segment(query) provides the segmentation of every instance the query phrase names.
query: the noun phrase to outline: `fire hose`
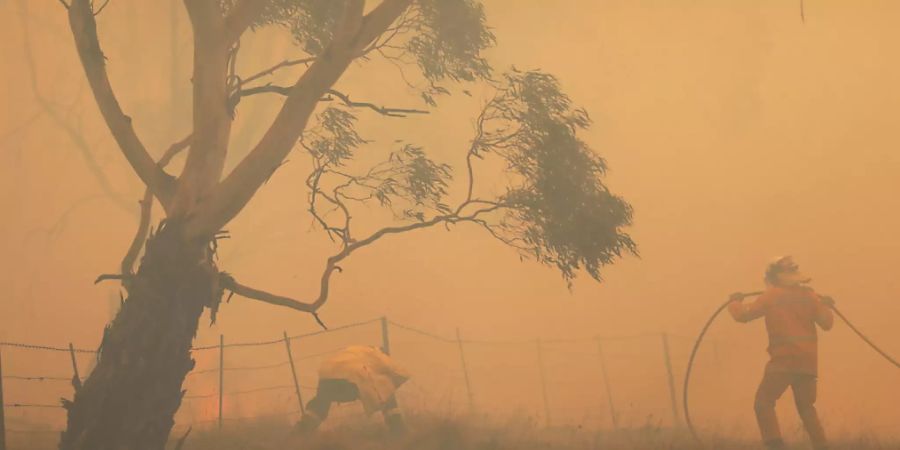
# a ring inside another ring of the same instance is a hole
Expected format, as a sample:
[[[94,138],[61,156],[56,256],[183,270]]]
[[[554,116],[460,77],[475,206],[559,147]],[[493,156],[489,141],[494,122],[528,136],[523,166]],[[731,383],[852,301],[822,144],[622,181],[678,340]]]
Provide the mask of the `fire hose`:
[[[696,354],[702,341],[710,326],[722,311],[733,301],[730,299],[717,308],[707,321],[703,327],[695,342],[688,361],[683,388],[683,408],[686,424],[693,437],[698,443],[702,443],[692,423],[689,408],[689,383]],[[850,321],[832,304],[830,307],[839,318],[859,337],[874,350],[897,368],[900,368],[900,363],[881,349],[864,334]],[[742,294],[743,297],[759,296],[763,292],[753,292],[751,293]]]

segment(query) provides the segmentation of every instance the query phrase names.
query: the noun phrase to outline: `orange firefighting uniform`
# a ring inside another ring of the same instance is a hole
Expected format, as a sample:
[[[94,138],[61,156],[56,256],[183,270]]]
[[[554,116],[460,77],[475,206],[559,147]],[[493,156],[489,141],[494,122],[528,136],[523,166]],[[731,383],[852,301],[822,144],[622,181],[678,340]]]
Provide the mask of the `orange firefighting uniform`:
[[[735,320],[745,323],[764,316],[769,340],[768,352],[770,356],[763,379],[757,391],[754,407],[763,441],[772,446],[780,445],[781,434],[775,410],[775,403],[788,387],[792,388],[797,410],[815,449],[826,448],[826,439],[815,408],[817,369],[817,325],[827,331],[834,325],[832,312],[812,289],[801,285],[791,286],[772,286],[752,303],[746,304],[736,301],[729,304],[729,311]]]

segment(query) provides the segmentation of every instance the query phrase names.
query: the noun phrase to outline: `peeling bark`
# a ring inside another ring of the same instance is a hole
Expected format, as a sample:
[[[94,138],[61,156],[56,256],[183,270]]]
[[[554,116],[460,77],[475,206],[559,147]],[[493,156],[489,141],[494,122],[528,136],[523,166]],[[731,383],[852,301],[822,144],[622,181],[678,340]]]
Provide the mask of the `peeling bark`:
[[[194,366],[190,350],[204,307],[216,307],[223,296],[218,281],[219,277],[208,243],[202,241],[184,242],[179,224],[169,222],[160,225],[159,232],[148,240],[140,268],[133,279],[129,295],[113,321],[105,330],[96,367],[71,401],[64,401],[68,423],[60,443],[60,450],[164,450],[183,396],[182,385],[186,375]]]

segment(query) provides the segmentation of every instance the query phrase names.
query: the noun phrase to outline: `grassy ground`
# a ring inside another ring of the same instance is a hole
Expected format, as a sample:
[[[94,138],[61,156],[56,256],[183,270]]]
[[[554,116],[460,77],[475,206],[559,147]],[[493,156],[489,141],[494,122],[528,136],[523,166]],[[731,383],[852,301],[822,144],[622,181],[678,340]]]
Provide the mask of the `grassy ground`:
[[[311,436],[303,437],[293,434],[291,425],[285,421],[264,421],[244,423],[229,423],[221,433],[215,428],[192,430],[181,450],[687,450],[701,448],[686,431],[652,427],[633,428],[616,431],[602,431],[573,428],[545,428],[527,420],[501,422],[484,418],[453,419],[429,417],[410,417],[410,433],[400,438],[390,437],[378,421],[346,421],[335,423]],[[27,435],[11,434],[7,437],[10,450],[48,450],[57,448],[57,436],[50,433],[36,433]],[[833,443],[832,450],[900,450],[900,442],[881,442],[873,438],[855,438]],[[757,443],[710,436],[707,449],[724,450],[755,450],[761,448]],[[805,442],[792,442],[791,450],[807,450],[810,446]],[[179,435],[173,434],[169,449],[174,449]]]
[[[198,432],[188,438],[182,450],[280,450],[284,449],[311,450],[590,450],[610,449],[633,450],[684,450],[700,448],[686,431],[682,431],[649,427],[614,431],[592,431],[575,428],[557,428],[547,429],[528,422],[492,423],[486,420],[458,419],[443,419],[416,417],[410,419],[410,432],[402,438],[391,438],[378,423],[346,423],[305,438],[291,434],[289,425],[268,423],[247,424],[218,434],[214,432]],[[843,442],[835,442],[832,449],[863,450],[900,449],[900,443],[886,443],[871,439],[858,438]],[[761,448],[757,443],[711,437],[707,448],[745,450]],[[792,450],[809,449],[807,442],[793,443]]]

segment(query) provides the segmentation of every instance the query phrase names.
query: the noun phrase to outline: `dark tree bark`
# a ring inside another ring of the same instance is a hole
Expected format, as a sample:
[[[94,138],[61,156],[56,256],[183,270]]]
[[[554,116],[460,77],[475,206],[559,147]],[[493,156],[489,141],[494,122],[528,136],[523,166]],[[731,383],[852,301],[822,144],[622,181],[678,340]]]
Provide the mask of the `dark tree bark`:
[[[158,232],[147,241],[145,253],[138,271],[131,282],[130,293],[113,321],[105,330],[96,367],[80,389],[76,391],[73,402],[64,401],[68,414],[68,429],[62,434],[60,450],[157,450],[165,448],[174,420],[174,416],[182,401],[182,382],[194,365],[190,350],[204,307],[217,307],[222,295],[218,272],[213,262],[209,241],[184,242],[180,225],[170,222],[161,224]]]

